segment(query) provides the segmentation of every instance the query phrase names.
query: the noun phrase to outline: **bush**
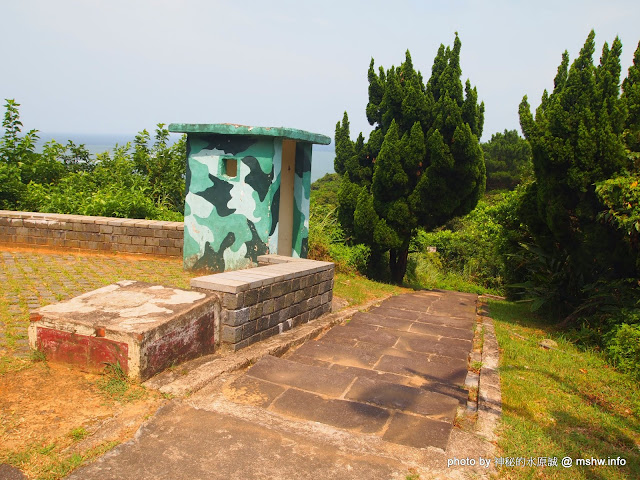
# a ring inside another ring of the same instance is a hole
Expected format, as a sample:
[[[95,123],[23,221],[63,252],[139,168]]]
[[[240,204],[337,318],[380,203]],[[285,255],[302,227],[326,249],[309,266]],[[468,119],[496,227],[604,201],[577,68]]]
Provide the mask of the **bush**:
[[[312,202],[310,207],[309,236],[309,244],[308,257],[317,260],[335,262],[337,270],[346,273],[351,273],[356,271],[364,272],[367,266],[370,255],[370,248],[361,244],[350,246],[345,244],[344,233],[336,218],[336,208],[328,204],[319,204]]]
[[[24,210],[57,213],[126,218],[140,218],[177,221],[181,221],[183,217],[180,213],[170,210],[165,206],[154,203],[151,186],[147,177],[136,173],[133,161],[128,158],[128,145],[114,149],[114,159],[107,153],[98,155],[99,161],[92,173],[82,171],[70,173],[55,184],[29,183],[21,205]]]
[[[499,289],[506,283],[506,279],[513,279],[511,254],[516,251],[523,234],[519,222],[514,213],[522,192],[520,188],[512,192],[502,192],[484,198],[472,212],[466,216],[451,222],[443,229],[432,232],[419,231],[413,241],[412,250],[416,252],[426,252],[428,247],[436,247],[443,268],[455,272],[470,281],[488,288]]]
[[[610,362],[621,371],[631,374],[640,381],[640,324],[630,325],[626,323],[619,324],[605,336],[606,354]]]

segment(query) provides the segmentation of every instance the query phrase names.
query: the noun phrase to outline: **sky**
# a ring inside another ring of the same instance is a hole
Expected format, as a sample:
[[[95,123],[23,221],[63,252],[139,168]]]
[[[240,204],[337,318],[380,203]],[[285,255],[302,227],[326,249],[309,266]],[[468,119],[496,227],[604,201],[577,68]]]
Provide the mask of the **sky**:
[[[4,38],[0,45],[0,100],[11,98],[21,104],[20,113],[25,130],[93,134],[134,134],[143,129],[152,130],[157,123],[238,123],[248,125],[294,127],[332,137],[345,109],[350,117],[352,138],[362,131],[367,135],[371,128],[366,119],[367,71],[371,59],[386,68],[402,63],[409,48],[415,68],[428,78],[439,44],[452,45],[456,31],[460,34],[462,81],[470,78],[486,108],[483,141],[489,140],[494,132],[519,128],[518,106],[524,94],[535,107],[545,88],[551,90],[557,67],[566,49],[573,61],[591,29],[596,29],[596,63],[605,40],[610,44],[618,34],[623,43],[622,74],[624,78],[640,39],[640,3],[636,0],[527,1],[513,0],[387,1],[325,0],[321,2],[300,1],[132,0],[0,0],[0,17]]]

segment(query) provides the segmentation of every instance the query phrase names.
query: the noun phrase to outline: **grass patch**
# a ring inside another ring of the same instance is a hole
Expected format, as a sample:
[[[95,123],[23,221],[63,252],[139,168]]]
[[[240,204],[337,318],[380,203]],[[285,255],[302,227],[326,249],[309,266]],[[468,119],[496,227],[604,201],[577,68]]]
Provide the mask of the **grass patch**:
[[[107,364],[105,368],[103,377],[96,382],[98,389],[107,400],[126,403],[138,400],[144,398],[147,394],[146,390],[142,386],[132,383],[122,369],[118,362],[115,364]]]
[[[605,459],[622,457],[627,465],[578,466],[574,464],[571,468],[524,466],[501,467],[498,478],[593,479],[617,479],[640,478],[640,386],[630,376],[618,372],[606,363],[602,355],[592,351],[582,351],[568,340],[548,321],[531,313],[526,305],[509,302],[489,300],[489,311],[494,320],[501,352],[500,367],[502,390],[503,414],[499,445],[501,458],[522,458],[557,457],[559,466],[562,458],[583,459]],[[537,344],[544,338],[550,338],[558,343],[558,349],[544,349]]]
[[[406,293],[410,290],[395,285],[387,284],[374,281],[360,275],[354,274],[336,273],[334,279],[334,295],[348,301],[349,306],[364,303],[370,300],[383,297],[394,294]]]
[[[57,480],[66,476],[79,466],[107,452],[119,443],[114,441],[105,443],[83,453],[74,453],[66,456],[64,452],[69,445],[65,443],[59,443],[45,444],[33,443],[27,446],[23,450],[16,452],[3,452],[0,448],[0,463],[6,463],[20,469],[30,478],[35,478],[39,480]],[[77,441],[70,436],[70,441]]]
[[[77,441],[81,440],[86,437],[89,433],[84,427],[80,427],[73,429],[69,434],[69,435],[73,440]]]

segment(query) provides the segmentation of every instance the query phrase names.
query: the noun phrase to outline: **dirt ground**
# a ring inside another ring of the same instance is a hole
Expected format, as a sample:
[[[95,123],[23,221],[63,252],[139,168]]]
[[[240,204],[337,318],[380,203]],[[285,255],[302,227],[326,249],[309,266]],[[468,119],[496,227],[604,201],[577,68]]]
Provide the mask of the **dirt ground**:
[[[165,400],[153,391],[144,391],[138,386],[131,387],[133,393],[143,398],[126,402],[115,400],[113,396],[100,390],[97,385],[101,376],[70,369],[65,366],[41,362],[22,370],[0,376],[0,463],[8,463],[19,468],[31,478],[56,478],[55,472],[46,472],[70,455],[91,456],[91,451],[102,446],[112,446],[131,438],[142,422],[153,414]]]

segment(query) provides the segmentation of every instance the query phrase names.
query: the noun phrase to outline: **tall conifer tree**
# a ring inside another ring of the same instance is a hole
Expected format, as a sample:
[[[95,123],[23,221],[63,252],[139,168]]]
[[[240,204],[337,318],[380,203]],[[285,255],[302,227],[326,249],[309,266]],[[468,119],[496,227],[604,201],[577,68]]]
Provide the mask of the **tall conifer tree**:
[[[484,121],[484,104],[477,101],[477,91],[467,79],[464,89],[461,80],[460,55],[461,43],[456,33],[453,48],[441,46],[434,60],[431,76],[425,85],[421,73],[414,69],[409,51],[400,67],[382,68],[376,73],[373,58],[368,71],[369,101],[366,110],[368,121],[375,127],[366,143],[361,133],[356,142],[350,140],[347,112],[336,127],[336,171],[343,174],[339,197],[339,220],[356,243],[364,243],[372,247],[372,258],[379,258],[382,253],[389,251],[392,279],[400,284],[406,271],[409,244],[418,227],[433,229],[442,225],[452,218],[469,212],[475,207],[485,188],[486,175],[483,155],[479,143]]]
[[[520,210],[521,217],[531,232],[537,245],[550,257],[563,259],[566,265],[560,294],[565,298],[579,298],[583,285],[601,279],[630,275],[628,257],[618,233],[596,220],[603,208],[595,192],[595,183],[612,177],[628,165],[621,136],[625,125],[626,109],[620,94],[620,57],[622,45],[617,37],[610,47],[605,42],[598,67],[594,65],[595,33],[591,30],[581,51],[570,67],[568,53],[564,53],[555,79],[552,94],[544,93],[534,118],[525,95],[519,110],[521,127],[532,148],[535,180],[529,187]]]

